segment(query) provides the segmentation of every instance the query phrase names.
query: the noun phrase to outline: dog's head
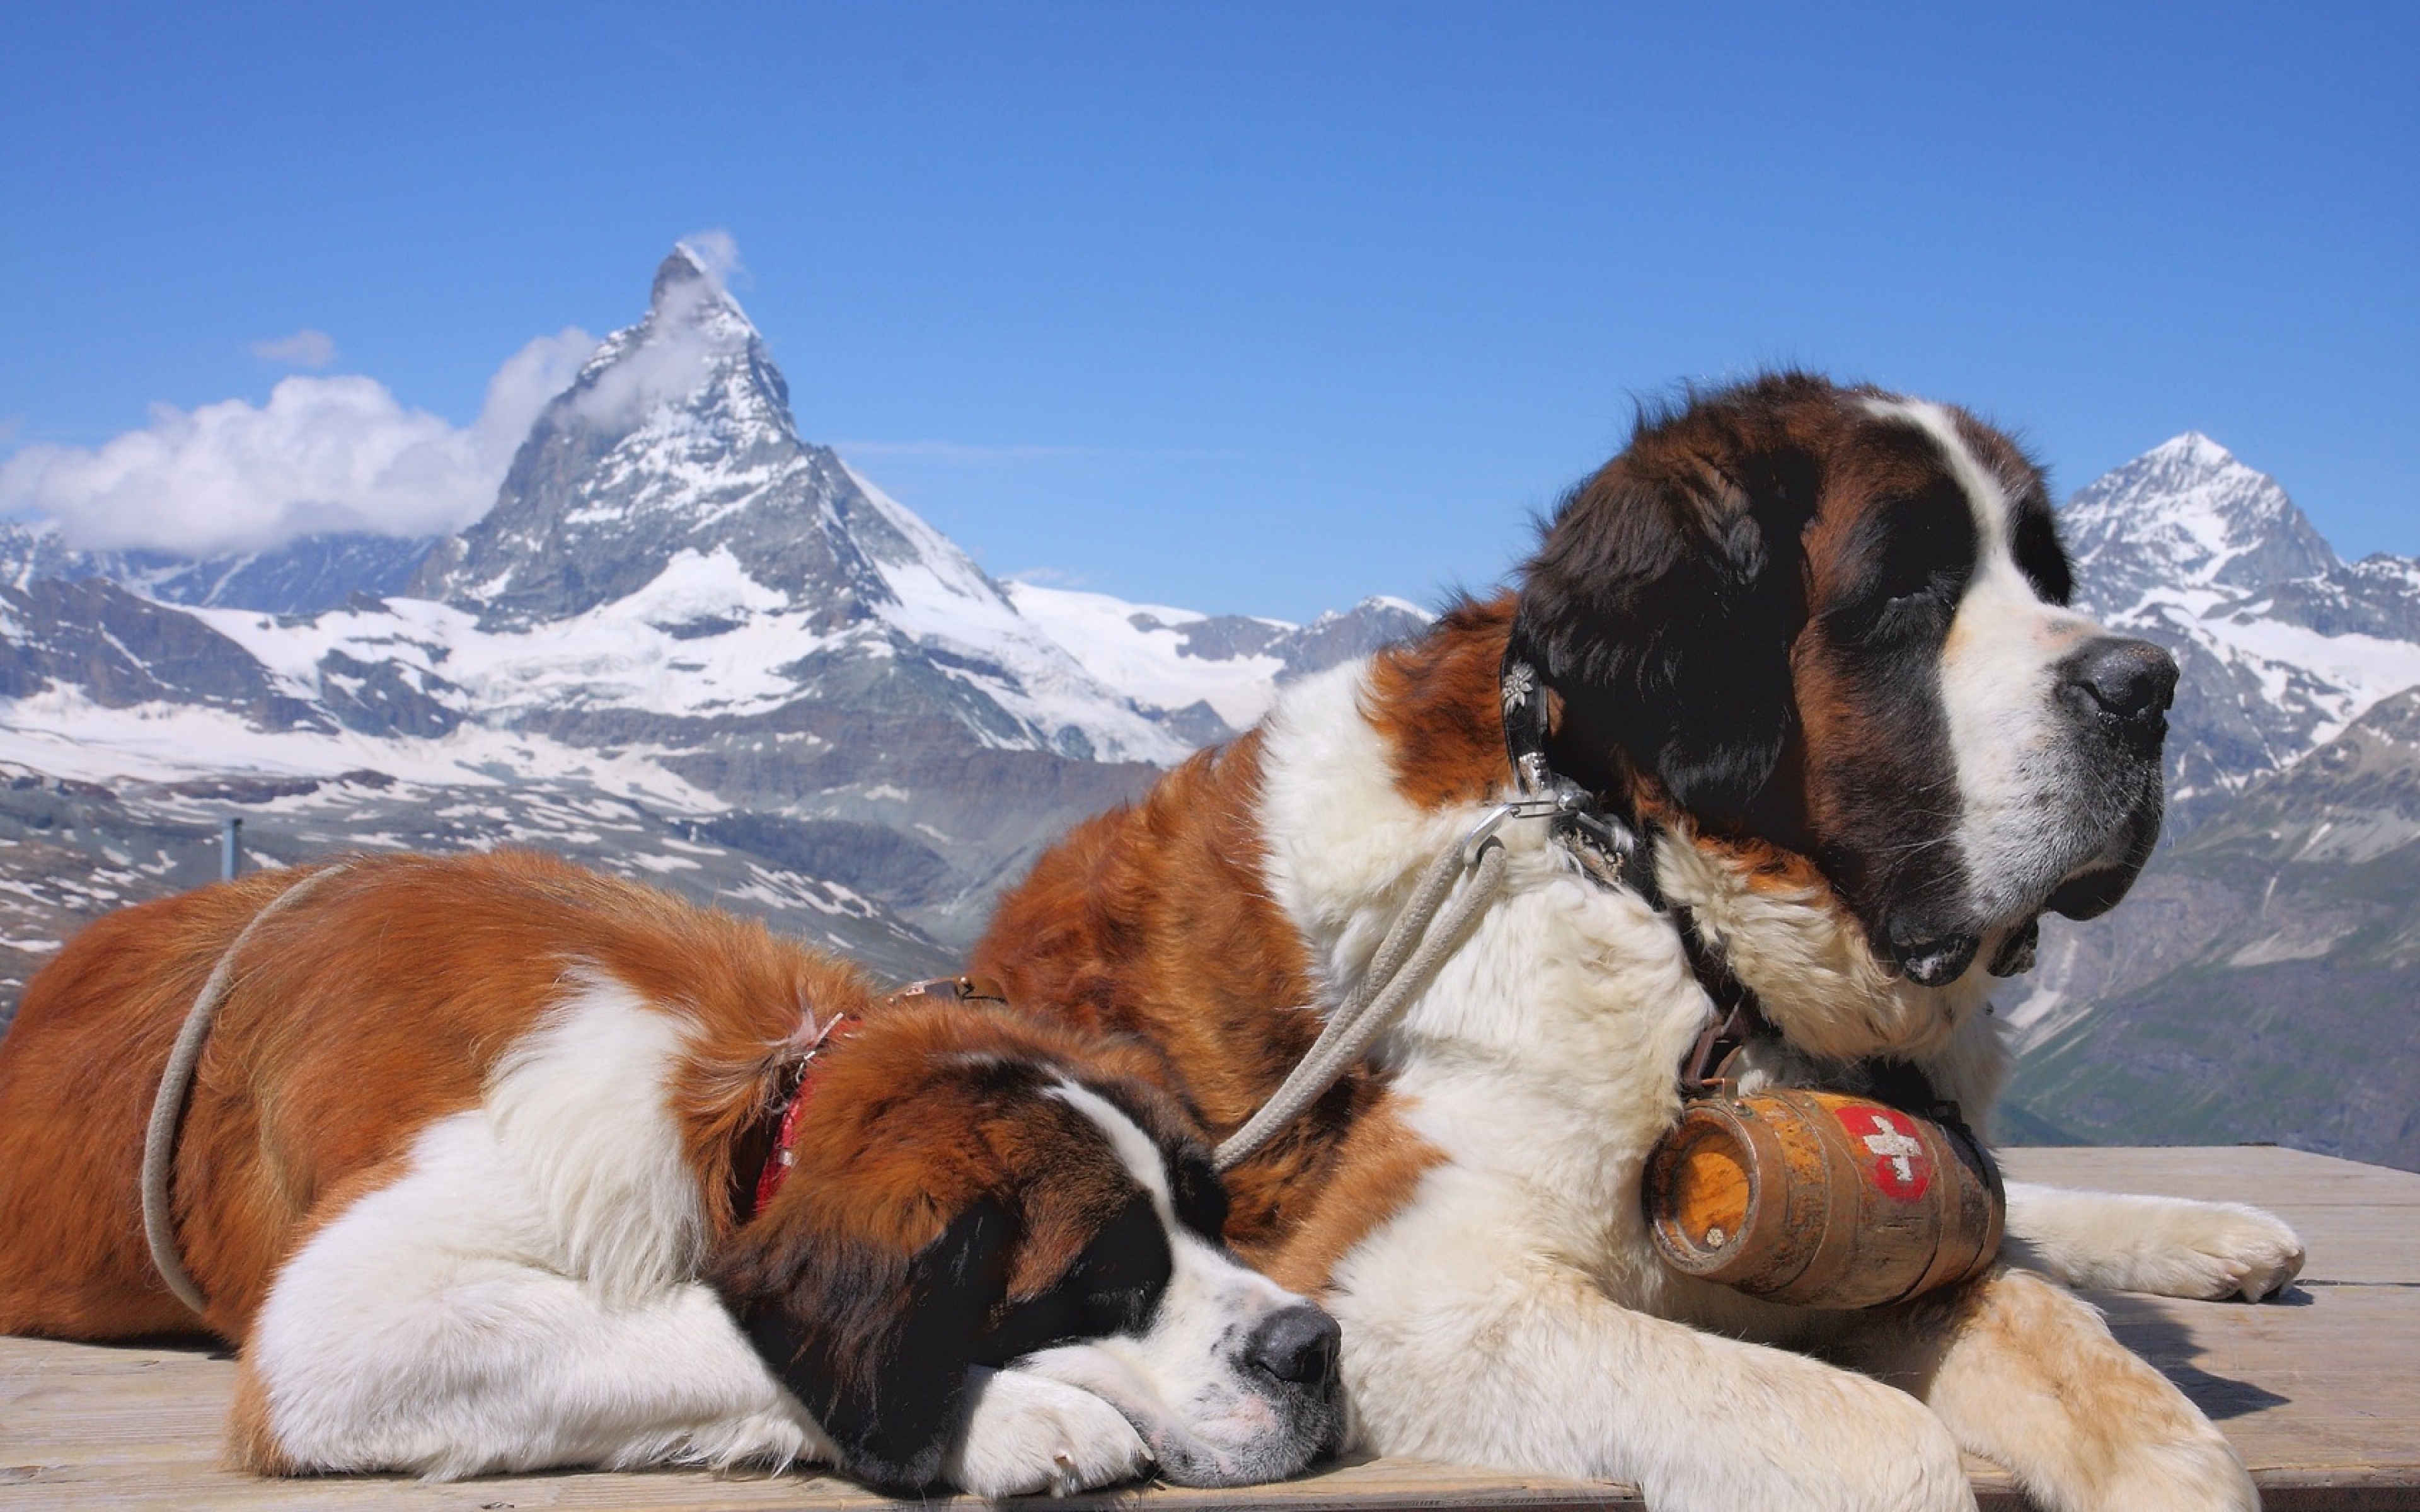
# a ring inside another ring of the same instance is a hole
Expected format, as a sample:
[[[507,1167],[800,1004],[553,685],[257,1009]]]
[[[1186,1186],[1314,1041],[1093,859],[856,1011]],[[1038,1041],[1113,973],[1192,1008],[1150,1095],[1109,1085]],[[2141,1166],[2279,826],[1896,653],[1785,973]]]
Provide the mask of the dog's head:
[[[1012,1365],[1094,1393],[1124,1413],[1154,1453],[1163,1477],[1187,1485],[1242,1484],[1289,1475],[1334,1441],[1342,1425],[1337,1326],[1325,1313],[1234,1260],[1220,1239],[1227,1203],[1199,1129],[1179,1104],[1153,1084],[1141,1051],[1001,1012],[905,1006],[879,1011],[820,1068],[789,1177],[764,1211],[739,1228],[716,1267],[716,1279],[763,1355],[840,1449],[847,1473],[894,1493],[930,1486],[964,1421],[970,1370]]]
[[[1773,844],[1810,860],[1861,925],[1872,949],[1916,982],[1935,986],[1963,975],[1983,942],[2024,939],[2045,908],[2085,918],[2115,905],[2149,856],[2162,815],[2161,746],[2178,670],[2158,647],[2108,634],[2068,606],[2071,582],[2040,472],[2009,439],[1959,409],[1785,374],[1696,396],[1683,409],[1643,419],[1628,448],[1563,501],[1522,579],[1513,651],[1534,658],[1556,696],[1549,758],[1566,776],[1649,810],[1680,813],[1698,833]]]

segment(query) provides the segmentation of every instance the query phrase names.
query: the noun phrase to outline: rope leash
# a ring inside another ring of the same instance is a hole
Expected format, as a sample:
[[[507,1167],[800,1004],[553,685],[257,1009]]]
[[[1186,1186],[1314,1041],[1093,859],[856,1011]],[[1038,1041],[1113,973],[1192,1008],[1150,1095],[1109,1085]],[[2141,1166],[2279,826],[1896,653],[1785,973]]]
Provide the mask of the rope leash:
[[[1265,1146],[1283,1127],[1326,1093],[1402,1014],[1466,936],[1480,916],[1502,889],[1508,864],[1497,829],[1513,818],[1553,818],[1569,810],[1569,801],[1556,797],[1520,799],[1500,805],[1431,863],[1384,936],[1367,972],[1329,1017],[1314,1043],[1263,1106],[1215,1149],[1214,1167],[1223,1174]],[[1446,899],[1466,872],[1471,880],[1439,921]]]
[[[197,1315],[205,1311],[206,1302],[183,1263],[175,1235],[169,1193],[177,1136],[197,1061],[212,1023],[230,988],[237,958],[263,922],[349,868],[342,862],[310,872],[279,894],[250,919],[223,954],[188,1011],[163,1074],[147,1126],[141,1179],[141,1196],[145,1232],[153,1263],[171,1291]]]

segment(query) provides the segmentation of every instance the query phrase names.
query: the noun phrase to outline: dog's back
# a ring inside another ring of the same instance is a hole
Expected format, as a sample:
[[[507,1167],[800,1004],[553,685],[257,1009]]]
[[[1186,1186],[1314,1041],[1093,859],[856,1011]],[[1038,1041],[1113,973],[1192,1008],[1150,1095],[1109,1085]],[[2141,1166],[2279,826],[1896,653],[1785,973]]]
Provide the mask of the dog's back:
[[[217,959],[245,922],[293,880],[291,873],[269,873],[117,911],[85,928],[29,984],[0,1050],[0,1331],[102,1338],[192,1328],[193,1316],[161,1285],[141,1230],[139,1183],[144,1132],[157,1088],[181,1022]]]
[[[393,856],[360,864],[289,914],[271,913],[243,946],[226,1002],[197,1063],[172,1182],[178,1244],[210,1307],[201,1321],[222,1336],[238,1339],[309,1214],[346,1184],[374,1180],[431,1120],[476,1105],[494,1064],[561,995],[566,973],[588,964],[725,1020],[762,1013],[763,1025],[723,1025],[745,1040],[779,1040],[803,1000],[838,999],[846,969],[768,940],[754,923],[675,905],[651,891],[524,852],[441,859]],[[196,1321],[153,1270],[140,1218],[144,1130],[174,1041],[203,984],[246,926],[306,872],[265,873],[116,912],[85,929],[32,982],[0,1051],[0,1331],[97,1338],[191,1329]],[[366,1098],[381,1117],[359,1117]]]

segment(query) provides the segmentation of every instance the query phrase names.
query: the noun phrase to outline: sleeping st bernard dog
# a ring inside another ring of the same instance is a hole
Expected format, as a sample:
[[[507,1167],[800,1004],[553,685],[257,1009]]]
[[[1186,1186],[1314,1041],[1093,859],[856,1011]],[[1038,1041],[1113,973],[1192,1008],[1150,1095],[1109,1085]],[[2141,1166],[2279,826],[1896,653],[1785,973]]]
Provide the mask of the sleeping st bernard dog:
[[[1866,1313],[1786,1308],[1684,1277],[1657,1261],[1642,1213],[1642,1165],[1681,1108],[1677,1069],[1712,1013],[1675,922],[1681,907],[1771,1026],[1744,1050],[1745,1084],[1908,1085],[1985,1113],[2007,1067],[1991,970],[2023,971],[2043,910],[2086,918],[2115,904],[2149,855],[2162,816],[2160,751],[2176,668],[2153,646],[2111,636],[2066,606],[2071,583],[2040,472],[2008,439],[1958,409],[1787,374],[1709,393],[1642,423],[1628,448],[1561,503],[1511,594],[1453,609],[1424,638],[1293,687],[1256,731],[1181,765],[1139,803],[1079,826],[1005,900],[973,962],[1023,1000],[1068,1004],[1083,1026],[1135,1031],[1155,1043],[1215,1134],[1243,1124],[1356,982],[1422,870],[1499,803],[1543,785],[1577,784],[1608,841],[1539,819],[1507,824],[1508,886],[1364,1065],[1231,1175],[1230,1242],[1286,1285],[1320,1295],[1343,1324],[1346,1396],[1370,1450],[1637,1483],[1665,1512],[1971,1506],[1961,1447],[2004,1464],[2044,1506],[2133,1511],[2256,1504],[2255,1488],[2220,1433],[2058,1282],[2207,1298],[2264,1295],[2296,1273],[2302,1250],[2286,1226],[2249,1209],[2010,1186],[2004,1267],[1962,1288]],[[1508,722],[1531,729],[1544,765],[1524,783],[1508,756]],[[1623,832],[1646,848],[1621,867]]]
[[[982,1494],[1077,1490],[1156,1469],[1184,1484],[1222,1485],[1292,1473],[1339,1428],[1333,1319],[1232,1259],[1218,1238],[1224,1200],[1197,1129],[1133,1048],[1005,1011],[903,996],[876,1003],[856,972],[741,920],[535,855],[359,859],[263,918],[305,872],[273,872],[112,914],[93,924],[31,983],[0,1053],[0,1330],[88,1338],[206,1329],[242,1348],[230,1439],[236,1459],[261,1472],[401,1470],[446,1477],[551,1466],[821,1461],[893,1491],[946,1481]],[[138,1187],[147,1117],[186,1009],[256,916],[196,1070],[172,1170],[176,1243],[207,1304],[198,1318],[166,1289],[147,1250]]]

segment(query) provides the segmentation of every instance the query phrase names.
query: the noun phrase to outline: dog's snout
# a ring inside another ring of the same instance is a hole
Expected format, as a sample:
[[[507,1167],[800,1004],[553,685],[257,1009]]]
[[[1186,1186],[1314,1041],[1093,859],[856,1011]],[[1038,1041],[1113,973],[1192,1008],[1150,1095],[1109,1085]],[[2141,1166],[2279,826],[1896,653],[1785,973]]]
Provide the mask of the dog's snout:
[[[2179,675],[2178,665],[2166,652],[2149,642],[2130,638],[2102,637],[2089,641],[2070,657],[2064,669],[2066,684],[2086,695],[2100,711],[2123,721],[2147,722],[2164,713],[2172,702]]]
[[[1320,1308],[1307,1304],[1284,1308],[1269,1316],[1254,1331],[1245,1350],[1248,1363],[1281,1381],[1323,1391],[1336,1380],[1341,1348],[1341,1328],[1334,1319]]]

